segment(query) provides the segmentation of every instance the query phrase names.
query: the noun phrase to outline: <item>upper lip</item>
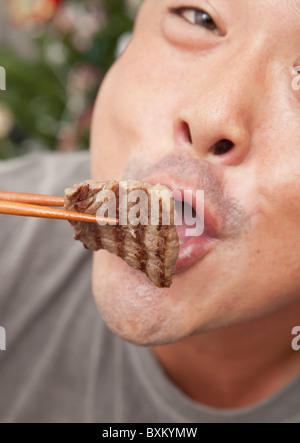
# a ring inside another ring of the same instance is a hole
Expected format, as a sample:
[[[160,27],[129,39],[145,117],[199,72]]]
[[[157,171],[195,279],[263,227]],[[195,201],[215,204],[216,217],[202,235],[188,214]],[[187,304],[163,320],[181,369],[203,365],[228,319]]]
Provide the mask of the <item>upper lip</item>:
[[[151,177],[147,177],[143,178],[147,182],[154,185],[158,183],[167,187],[172,191],[177,189],[183,195],[184,191],[188,190],[192,191],[192,207],[197,214],[196,195],[196,191],[199,190],[194,184],[180,181],[175,176],[152,175]],[[209,200],[205,193],[205,189],[201,189],[204,191],[204,233],[207,237],[218,239],[221,235],[221,231],[222,221],[218,215],[216,210],[213,205]]]

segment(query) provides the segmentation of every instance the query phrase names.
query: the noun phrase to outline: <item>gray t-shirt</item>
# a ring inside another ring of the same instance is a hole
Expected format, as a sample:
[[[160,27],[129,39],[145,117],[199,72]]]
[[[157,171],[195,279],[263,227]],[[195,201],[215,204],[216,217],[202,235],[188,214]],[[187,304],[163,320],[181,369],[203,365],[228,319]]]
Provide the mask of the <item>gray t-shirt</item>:
[[[0,352],[0,422],[153,422],[211,423],[232,422],[300,422],[300,378],[296,379],[283,390],[253,407],[224,411],[200,405],[188,398],[167,378],[150,349],[131,345],[114,336],[105,326],[94,304],[91,292],[91,270],[92,254],[84,249],[81,243],[73,241],[73,231],[68,222],[0,215],[0,325],[6,329],[6,350]],[[71,154],[33,154],[9,161],[0,162],[0,190],[62,195],[65,187],[89,178],[89,158],[87,152]]]

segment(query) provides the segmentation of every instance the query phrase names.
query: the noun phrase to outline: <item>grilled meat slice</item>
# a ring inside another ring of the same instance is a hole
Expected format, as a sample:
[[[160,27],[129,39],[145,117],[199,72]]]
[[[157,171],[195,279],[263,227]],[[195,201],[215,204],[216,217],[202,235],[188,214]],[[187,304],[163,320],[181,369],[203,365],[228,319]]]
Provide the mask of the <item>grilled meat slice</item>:
[[[75,231],[74,239],[82,241],[85,247],[94,251],[104,249],[122,258],[131,266],[145,273],[154,284],[159,287],[170,287],[178,256],[179,246],[179,240],[175,224],[174,201],[170,191],[167,187],[159,185],[153,185],[139,181],[131,180],[119,182],[115,181],[108,181],[99,183],[93,180],[88,180],[82,183],[66,189],[65,194],[65,209],[101,216],[107,216],[120,219],[120,224],[116,226],[107,225],[101,226],[95,223],[81,222],[70,222]]]

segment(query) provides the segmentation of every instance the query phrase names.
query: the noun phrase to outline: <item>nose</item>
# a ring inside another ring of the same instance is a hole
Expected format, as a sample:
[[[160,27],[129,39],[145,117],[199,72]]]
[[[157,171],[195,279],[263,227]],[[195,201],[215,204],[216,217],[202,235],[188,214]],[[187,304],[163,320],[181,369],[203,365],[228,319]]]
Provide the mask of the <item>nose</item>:
[[[240,53],[226,61],[215,63],[206,70],[197,83],[195,95],[195,84],[187,87],[189,100],[186,100],[180,117],[175,123],[175,133],[180,140],[191,145],[193,149],[197,151],[198,155],[211,161],[231,165],[236,165],[243,161],[249,151],[253,128],[257,124],[262,106],[261,100],[263,91],[265,89],[266,63],[260,56],[256,48],[252,55],[248,53],[244,56]]]

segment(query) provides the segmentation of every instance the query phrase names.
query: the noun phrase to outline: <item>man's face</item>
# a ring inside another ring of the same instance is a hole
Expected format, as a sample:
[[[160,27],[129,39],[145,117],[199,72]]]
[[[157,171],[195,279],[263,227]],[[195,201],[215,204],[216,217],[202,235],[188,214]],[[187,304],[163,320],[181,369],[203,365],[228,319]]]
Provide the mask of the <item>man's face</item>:
[[[119,258],[104,251],[96,252],[94,259],[93,283],[96,302],[108,326],[121,337],[139,344],[159,344],[172,342],[189,335],[220,328],[266,314],[296,300],[300,291],[300,92],[296,86],[294,66],[300,66],[300,2],[278,0],[227,0],[145,0],[137,21],[133,38],[125,52],[113,67],[102,85],[95,109],[92,132],[92,177],[99,180],[135,178],[154,183],[162,183],[173,189],[205,190],[206,230],[200,248],[194,247],[191,260],[184,245],[180,249],[181,266],[175,275],[170,289],[158,289],[140,272],[130,267]]]

